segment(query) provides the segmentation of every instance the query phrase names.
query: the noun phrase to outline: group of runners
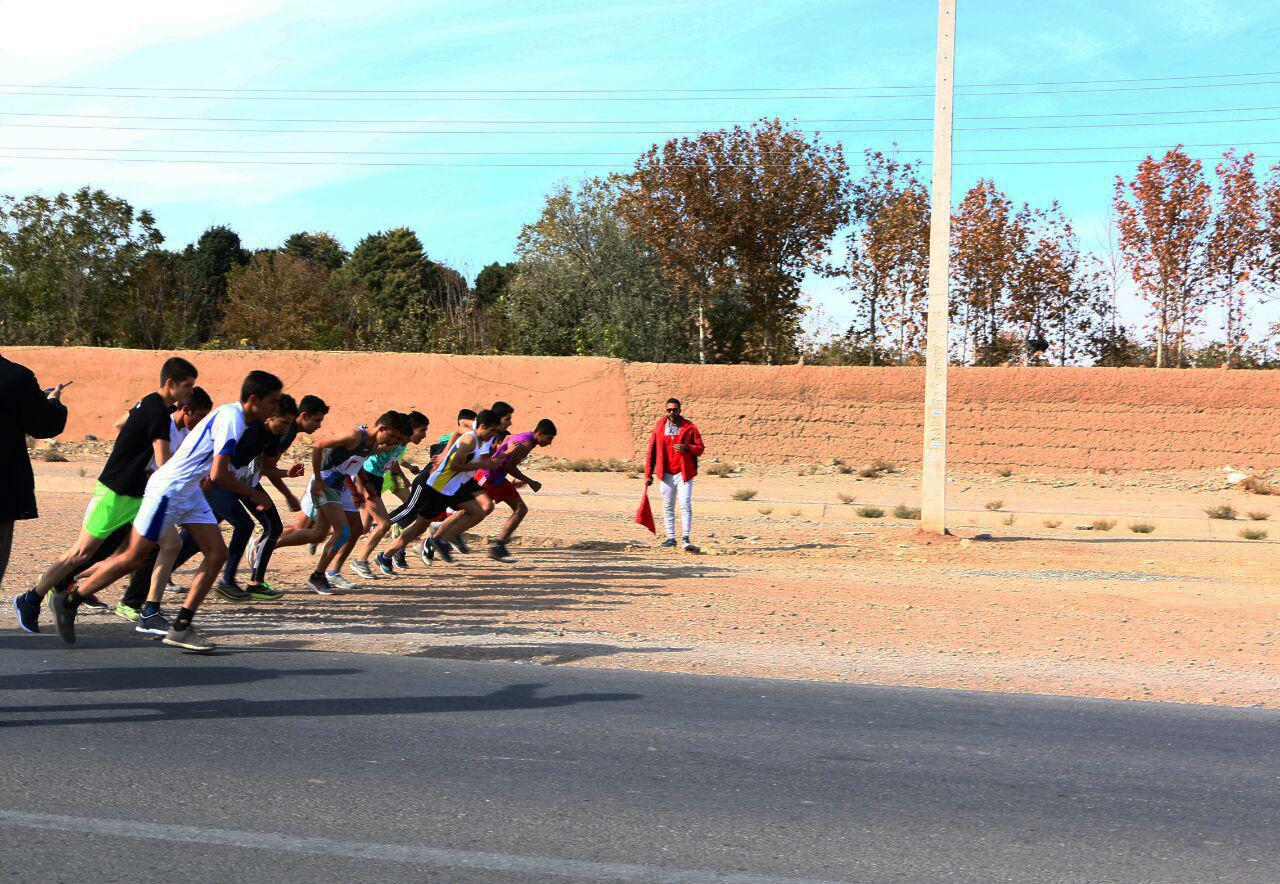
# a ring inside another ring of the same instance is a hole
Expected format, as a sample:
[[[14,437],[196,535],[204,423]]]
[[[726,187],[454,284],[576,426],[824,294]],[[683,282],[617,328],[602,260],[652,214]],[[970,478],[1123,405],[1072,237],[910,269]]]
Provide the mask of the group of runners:
[[[553,422],[542,418],[530,432],[511,433],[515,409],[501,400],[483,411],[460,410],[456,425],[430,446],[430,458],[420,469],[405,458],[409,448],[425,442],[431,422],[422,412],[389,410],[370,423],[331,436],[319,435],[329,408],[318,395],[290,396],[277,376],[254,370],[244,378],[238,400],[215,407],[191,361],[175,356],[162,364],[159,384],[117,422],[118,436],[96,483],[77,542],[48,566],[34,586],[12,599],[20,628],[39,633],[41,609],[46,602],[62,640],[74,643],[76,614],[86,606],[107,609],[96,594],[124,577],[129,583],[114,612],[164,643],[190,651],[210,652],[216,646],[191,625],[210,589],[232,602],[273,602],[285,594],[266,580],[274,550],[308,544],[317,561],[305,585],[321,596],[360,585],[343,576],[343,566],[362,579],[375,580],[409,568],[408,552],[415,547],[424,564],[470,551],[463,536],[504,503],[511,513],[488,549],[490,559],[514,562],[506,546],[528,511],[519,489],[539,490],[542,484],[520,472],[520,465],[535,448],[551,445],[557,433]],[[199,554],[202,560],[172,622],[160,608],[173,571]],[[313,439],[309,462],[282,466],[281,460],[301,433]],[[297,521],[288,530],[262,480],[276,488]],[[301,500],[284,480],[310,475]],[[249,578],[243,586],[237,578],[247,551]],[[232,525],[231,543],[225,542],[219,525]],[[398,502],[390,511],[383,500],[387,493]]]

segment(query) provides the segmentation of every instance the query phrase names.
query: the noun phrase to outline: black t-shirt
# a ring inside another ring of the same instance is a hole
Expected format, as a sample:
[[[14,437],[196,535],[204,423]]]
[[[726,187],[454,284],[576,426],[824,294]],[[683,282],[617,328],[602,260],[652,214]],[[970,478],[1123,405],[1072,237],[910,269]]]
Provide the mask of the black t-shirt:
[[[271,432],[263,421],[259,420],[248,423],[244,432],[237,443],[231,459],[232,466],[238,469],[247,466],[256,458],[265,453],[274,454],[276,445],[281,437]]]
[[[159,393],[153,392],[141,399],[131,410],[117,437],[111,453],[97,480],[117,494],[139,498],[144,494],[148,476],[148,469],[154,453],[153,444],[155,440],[170,441],[170,417],[174,409],[166,405]]]
[[[272,435],[272,439],[264,450],[264,454],[268,456],[280,456],[291,447],[299,432],[298,428],[295,423],[292,423],[283,435],[277,436]]]

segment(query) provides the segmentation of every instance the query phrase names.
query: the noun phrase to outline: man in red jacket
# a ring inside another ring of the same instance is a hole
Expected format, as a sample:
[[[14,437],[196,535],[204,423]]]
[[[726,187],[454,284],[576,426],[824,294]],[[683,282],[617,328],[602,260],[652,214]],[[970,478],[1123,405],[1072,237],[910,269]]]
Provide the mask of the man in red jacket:
[[[683,550],[696,553],[697,549],[690,541],[692,514],[692,488],[694,478],[697,474],[697,460],[705,451],[701,436],[695,425],[681,416],[681,403],[673,397],[666,402],[666,416],[657,423],[650,437],[646,461],[646,486],[652,485],[655,475],[661,479],[666,535],[661,547],[676,547],[676,503],[678,498],[681,511]]]

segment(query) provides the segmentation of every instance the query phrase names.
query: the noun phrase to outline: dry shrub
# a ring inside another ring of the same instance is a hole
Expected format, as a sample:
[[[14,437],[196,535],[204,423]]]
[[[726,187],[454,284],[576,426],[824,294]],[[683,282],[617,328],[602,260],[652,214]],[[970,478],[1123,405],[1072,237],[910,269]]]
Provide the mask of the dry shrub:
[[[1146,522],[1135,522],[1128,525],[1131,532],[1138,534],[1150,534],[1154,532],[1155,527],[1152,523]]]
[[[1271,514],[1269,512],[1261,511],[1251,511],[1246,514],[1249,519],[1253,521],[1265,521],[1269,519]]]
[[[540,466],[545,469],[553,471],[580,472],[616,472],[625,473],[636,472],[635,465],[619,460],[581,459],[571,459],[567,460],[554,460]]]
[[[1004,477],[1010,477],[1013,473],[1012,469],[1008,467],[1002,467],[994,471],[997,476]]]
[[[837,497],[840,502],[845,505],[849,505],[853,503],[855,499],[855,496],[844,493],[837,493]]]
[[[1002,521],[1003,525],[1010,526],[1015,523],[1016,517],[1014,514],[1009,514]]]
[[[858,509],[857,513],[861,518],[876,519],[881,518],[885,515],[885,511],[881,508],[872,506],[866,506]]]
[[[1265,540],[1268,536],[1268,531],[1260,528],[1244,528],[1239,532],[1239,536],[1247,540]]]
[[[721,478],[726,478],[734,472],[734,467],[728,463],[717,461],[707,467],[705,471],[709,474]]]
[[[1058,528],[1062,524],[1061,520],[1055,519],[1048,519],[1043,522],[1044,527],[1052,529]]]
[[[1239,486],[1242,490],[1252,493],[1265,496],[1275,495],[1280,492],[1276,487],[1256,477],[1248,477]]]
[[[900,519],[919,520],[921,516],[921,509],[917,507],[911,507],[900,503],[894,508],[893,513],[894,517]]]
[[[733,499],[739,501],[748,501],[752,499],[756,496],[757,492],[755,489],[738,489],[732,494]]]
[[[799,517],[802,515],[802,511],[799,509],[793,509],[789,512],[792,517]]]
[[[55,462],[59,463],[68,461],[68,458],[55,448],[46,448],[39,453],[39,457],[42,461],[49,462]]]
[[[1235,520],[1237,516],[1237,512],[1230,503],[1224,503],[1204,508],[1204,511],[1210,519],[1225,520]]]
[[[1114,520],[1106,519],[1096,519],[1091,524],[1092,530],[1103,531],[1110,531],[1115,527],[1116,523]]]
[[[759,507],[758,511],[762,516],[766,516],[770,515],[773,511],[773,507]]]
[[[1004,500],[992,500],[984,504],[985,509],[992,512],[999,511],[1004,505]]]

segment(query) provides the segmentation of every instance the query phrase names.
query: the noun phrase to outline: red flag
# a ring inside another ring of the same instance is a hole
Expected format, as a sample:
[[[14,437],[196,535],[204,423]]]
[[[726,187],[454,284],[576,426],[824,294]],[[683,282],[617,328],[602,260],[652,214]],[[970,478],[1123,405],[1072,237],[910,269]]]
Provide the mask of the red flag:
[[[636,514],[635,522],[645,527],[652,533],[656,535],[656,527],[646,490]]]

